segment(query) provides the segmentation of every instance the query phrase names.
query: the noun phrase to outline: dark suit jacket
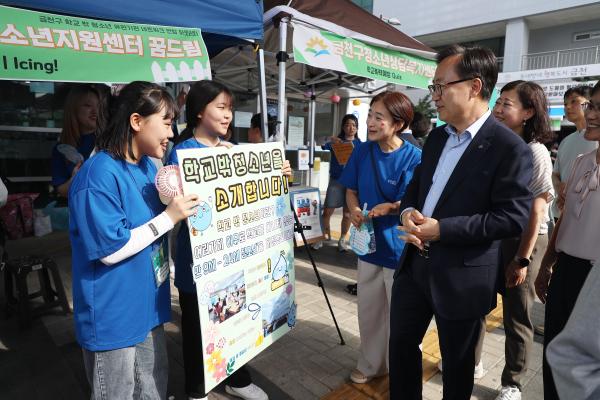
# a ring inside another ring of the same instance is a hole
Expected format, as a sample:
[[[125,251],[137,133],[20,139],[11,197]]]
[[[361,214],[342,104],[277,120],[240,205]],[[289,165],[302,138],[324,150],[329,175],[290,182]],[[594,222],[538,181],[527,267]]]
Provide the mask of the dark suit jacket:
[[[465,151],[449,179],[431,216],[439,221],[441,239],[430,244],[429,254],[431,269],[428,277],[434,311],[446,319],[463,319],[481,317],[495,308],[499,277],[504,275],[501,266],[500,239],[519,236],[527,224],[533,196],[528,188],[532,175],[532,155],[528,145],[513,132],[490,116],[485,122]],[[438,127],[431,132],[423,150],[421,163],[416,169],[401,204],[401,211],[410,207],[422,210],[437,165],[448,136],[443,127]],[[405,246],[399,269],[415,254],[416,246]]]

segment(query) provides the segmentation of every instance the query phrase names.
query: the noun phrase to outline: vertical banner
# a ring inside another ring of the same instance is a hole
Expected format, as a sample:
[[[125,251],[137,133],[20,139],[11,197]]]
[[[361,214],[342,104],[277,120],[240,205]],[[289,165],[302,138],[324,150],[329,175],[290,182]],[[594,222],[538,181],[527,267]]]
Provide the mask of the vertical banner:
[[[193,81],[211,78],[211,74],[208,53],[199,29],[116,22],[73,17],[0,6],[0,79],[48,81],[128,83],[135,80],[163,82]]]
[[[299,222],[305,227],[304,234],[308,244],[314,243],[324,239],[324,236],[321,224],[321,218],[322,212],[320,198],[320,192],[318,188],[309,188],[305,189],[293,190],[291,193],[291,200],[297,215]],[[294,238],[297,246],[304,245],[300,233],[296,232]]]
[[[192,270],[198,297],[204,359],[205,388],[207,392],[286,333],[295,325],[296,317],[294,260],[293,247],[294,219],[290,206],[288,183],[281,173],[285,153],[281,143],[239,145],[229,149],[223,147],[177,150],[184,194],[197,194],[200,198],[198,212],[187,220],[193,258]]]

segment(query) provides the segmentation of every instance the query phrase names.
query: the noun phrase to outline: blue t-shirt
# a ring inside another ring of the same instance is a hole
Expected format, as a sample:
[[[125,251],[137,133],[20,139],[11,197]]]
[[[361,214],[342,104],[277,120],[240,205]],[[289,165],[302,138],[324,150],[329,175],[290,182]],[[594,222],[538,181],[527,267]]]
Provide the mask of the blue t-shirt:
[[[332,148],[332,143],[328,142],[322,146],[322,149],[331,151],[331,158],[330,165],[329,174],[332,179],[338,180],[342,174],[344,166],[339,163]],[[356,151],[357,147],[362,143],[359,138],[355,138],[352,142],[354,146],[353,152]],[[346,142],[348,141],[343,141]]]
[[[165,207],[160,201],[153,181],[157,171],[152,161],[145,155],[137,165],[114,159],[105,152],[99,152],[84,164],[73,180],[69,191],[70,235],[72,250],[72,268],[74,315],[77,339],[83,348],[92,351],[112,350],[131,346],[144,341],[150,331],[155,327],[170,320],[170,286],[168,281],[156,288],[151,256],[167,240],[164,235],[142,251],[112,266],[105,265],[99,260],[122,248],[130,238],[130,230],[144,224],[164,211]]]
[[[421,150],[406,141],[401,147],[389,153],[383,153],[376,142],[367,142],[353,151],[339,181],[345,187],[358,192],[359,204],[361,209],[366,202],[368,210],[381,203],[390,202],[384,198],[395,201],[401,200],[412,177],[415,167],[421,162]],[[396,214],[372,219],[375,233],[376,252],[359,257],[362,261],[393,269],[397,268],[404,245],[403,241],[398,238],[399,234],[397,227],[399,223],[399,218]],[[373,155],[377,171],[373,171],[373,164],[371,157]],[[379,190],[375,179],[379,180],[379,185],[385,196]]]
[[[192,274],[193,260],[189,232],[186,221],[182,221],[182,225],[179,230],[177,237],[175,263],[175,285],[181,292],[192,293],[196,293],[195,285]],[[176,150],[181,149],[205,148],[207,146],[199,142],[193,137],[174,146],[167,160],[167,165],[179,165]]]
[[[61,185],[68,181],[71,177],[73,169],[76,164],[66,159],[66,158],[62,153],[57,150],[58,143],[52,150],[52,185],[57,186]],[[92,133],[88,134],[80,135],[80,143],[76,148],[79,153],[87,160],[94,149],[96,136]]]

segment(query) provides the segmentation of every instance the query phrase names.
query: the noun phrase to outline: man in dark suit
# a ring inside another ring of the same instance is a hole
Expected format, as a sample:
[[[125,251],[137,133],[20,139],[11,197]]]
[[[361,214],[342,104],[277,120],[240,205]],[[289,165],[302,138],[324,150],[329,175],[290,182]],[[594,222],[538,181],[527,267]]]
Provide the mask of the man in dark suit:
[[[401,205],[401,237],[413,246],[406,246],[395,277],[391,304],[390,361],[390,396],[392,400],[422,398],[422,356],[419,346],[431,320],[435,316],[444,366],[443,375],[443,400],[469,400],[473,387],[473,375],[475,364],[475,347],[478,340],[482,318],[495,307],[501,262],[499,249],[500,239],[519,235],[527,223],[531,201],[528,185],[532,175],[532,155],[524,141],[490,115],[488,102],[497,79],[496,58],[488,48],[463,48],[455,45],[438,53],[438,64],[430,91],[440,117],[447,125],[433,129],[423,149],[421,164],[416,170]]]

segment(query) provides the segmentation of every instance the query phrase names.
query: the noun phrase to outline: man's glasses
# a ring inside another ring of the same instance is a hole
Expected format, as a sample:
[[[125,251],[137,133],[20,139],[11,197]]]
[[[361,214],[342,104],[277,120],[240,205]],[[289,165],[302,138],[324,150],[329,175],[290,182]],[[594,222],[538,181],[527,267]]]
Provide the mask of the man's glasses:
[[[584,112],[600,112],[600,103],[594,103],[590,101],[582,104],[581,107]]]
[[[449,82],[442,84],[438,83],[434,84],[428,86],[428,89],[431,95],[440,96],[442,96],[444,87],[452,85],[470,80],[478,78],[476,77],[469,77],[471,78],[466,78],[454,81]]]

